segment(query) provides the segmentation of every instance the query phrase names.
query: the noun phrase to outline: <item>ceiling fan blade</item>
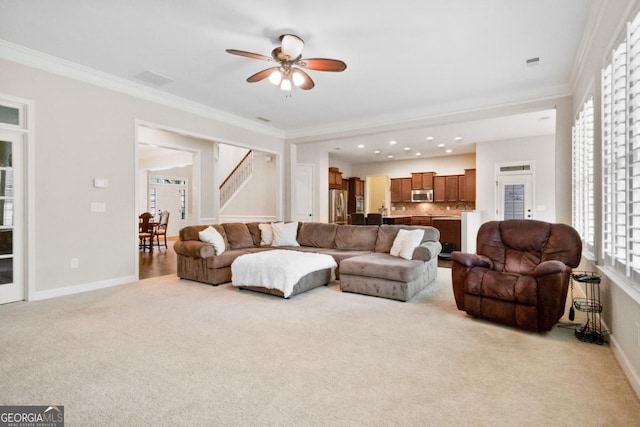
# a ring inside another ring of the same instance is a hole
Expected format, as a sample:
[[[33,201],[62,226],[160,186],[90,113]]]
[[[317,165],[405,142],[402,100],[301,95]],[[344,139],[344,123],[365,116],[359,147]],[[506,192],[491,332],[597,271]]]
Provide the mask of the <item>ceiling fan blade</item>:
[[[313,70],[323,71],[338,72],[344,71],[347,67],[346,63],[342,61],[334,59],[318,58],[309,58],[307,59],[302,59],[296,64],[302,67]]]
[[[281,51],[285,54],[289,56],[290,60],[295,60],[301,56],[304,45],[304,41],[297,36],[289,34],[285,34],[280,37],[281,41]]]
[[[251,83],[260,81],[270,76],[272,72],[279,69],[279,67],[272,67],[258,72],[247,78],[247,82]]]
[[[312,89],[315,85],[315,84],[309,75],[301,69],[299,68],[295,68],[294,73],[298,73],[304,77],[304,82],[298,86],[299,88],[304,90],[308,90]]]
[[[253,59],[270,61],[274,60],[272,58],[267,56],[255,53],[249,52],[233,49],[226,49],[226,52],[232,54],[250,58]]]

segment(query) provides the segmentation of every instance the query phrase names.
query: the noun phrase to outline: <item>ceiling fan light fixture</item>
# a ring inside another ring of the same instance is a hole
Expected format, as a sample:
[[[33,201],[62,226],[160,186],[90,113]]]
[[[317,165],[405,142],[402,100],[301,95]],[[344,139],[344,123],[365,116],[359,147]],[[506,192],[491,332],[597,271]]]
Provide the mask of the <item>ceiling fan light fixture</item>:
[[[291,80],[288,78],[283,78],[280,84],[280,89],[284,91],[291,91],[292,87]]]
[[[272,84],[276,85],[280,85],[280,84],[282,80],[282,75],[280,71],[279,70],[275,70],[270,74],[269,79],[269,80]]]
[[[289,56],[289,60],[295,60],[301,56],[304,45],[304,43],[302,39],[294,35],[288,34],[281,36],[281,50],[285,55]]]
[[[293,84],[297,87],[301,86],[305,81],[305,77],[297,70],[295,70],[292,72],[292,76]]]

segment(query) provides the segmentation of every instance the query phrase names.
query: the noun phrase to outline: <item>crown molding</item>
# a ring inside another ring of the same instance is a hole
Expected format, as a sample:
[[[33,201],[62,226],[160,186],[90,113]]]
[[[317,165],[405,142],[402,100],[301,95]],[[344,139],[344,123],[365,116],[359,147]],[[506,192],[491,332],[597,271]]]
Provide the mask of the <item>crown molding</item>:
[[[284,132],[275,128],[253,122],[244,118],[219,110],[134,82],[91,68],[0,39],[0,58],[58,75],[87,83],[158,104],[241,128],[277,138],[285,138]]]

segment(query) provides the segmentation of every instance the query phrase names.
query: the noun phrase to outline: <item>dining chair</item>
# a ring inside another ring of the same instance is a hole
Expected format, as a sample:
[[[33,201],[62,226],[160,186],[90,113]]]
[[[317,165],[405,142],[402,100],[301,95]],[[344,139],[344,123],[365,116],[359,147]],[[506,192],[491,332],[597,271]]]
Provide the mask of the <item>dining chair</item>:
[[[164,240],[164,247],[167,248],[167,244],[166,235],[168,224],[170,212],[168,211],[161,211],[159,221],[154,231],[154,237],[156,238],[157,246],[160,246],[160,236],[162,236]]]
[[[153,226],[151,219],[153,214],[146,212],[139,216],[139,249],[142,249],[144,252],[148,247],[151,252],[152,250]]]
[[[366,224],[369,225],[382,225],[383,223],[382,215],[378,213],[368,213],[366,219]]]
[[[364,225],[366,224],[365,217],[363,213],[358,213],[354,212],[350,214],[351,218],[351,224],[354,225]]]

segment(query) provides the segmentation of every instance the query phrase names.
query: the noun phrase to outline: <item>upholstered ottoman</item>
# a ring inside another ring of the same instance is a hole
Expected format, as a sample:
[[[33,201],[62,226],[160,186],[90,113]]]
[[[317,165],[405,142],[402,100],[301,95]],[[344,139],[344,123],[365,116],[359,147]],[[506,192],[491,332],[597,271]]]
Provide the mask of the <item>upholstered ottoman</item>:
[[[329,283],[333,277],[333,272],[338,265],[330,255],[281,249],[242,255],[235,259],[231,265],[232,275],[232,285],[244,289],[280,296],[286,298]]]
[[[342,260],[340,264],[340,287],[342,291],[381,297],[402,301],[408,301],[437,277],[437,256],[430,261],[426,262],[422,260],[409,260],[393,256],[387,253],[372,253]]]

